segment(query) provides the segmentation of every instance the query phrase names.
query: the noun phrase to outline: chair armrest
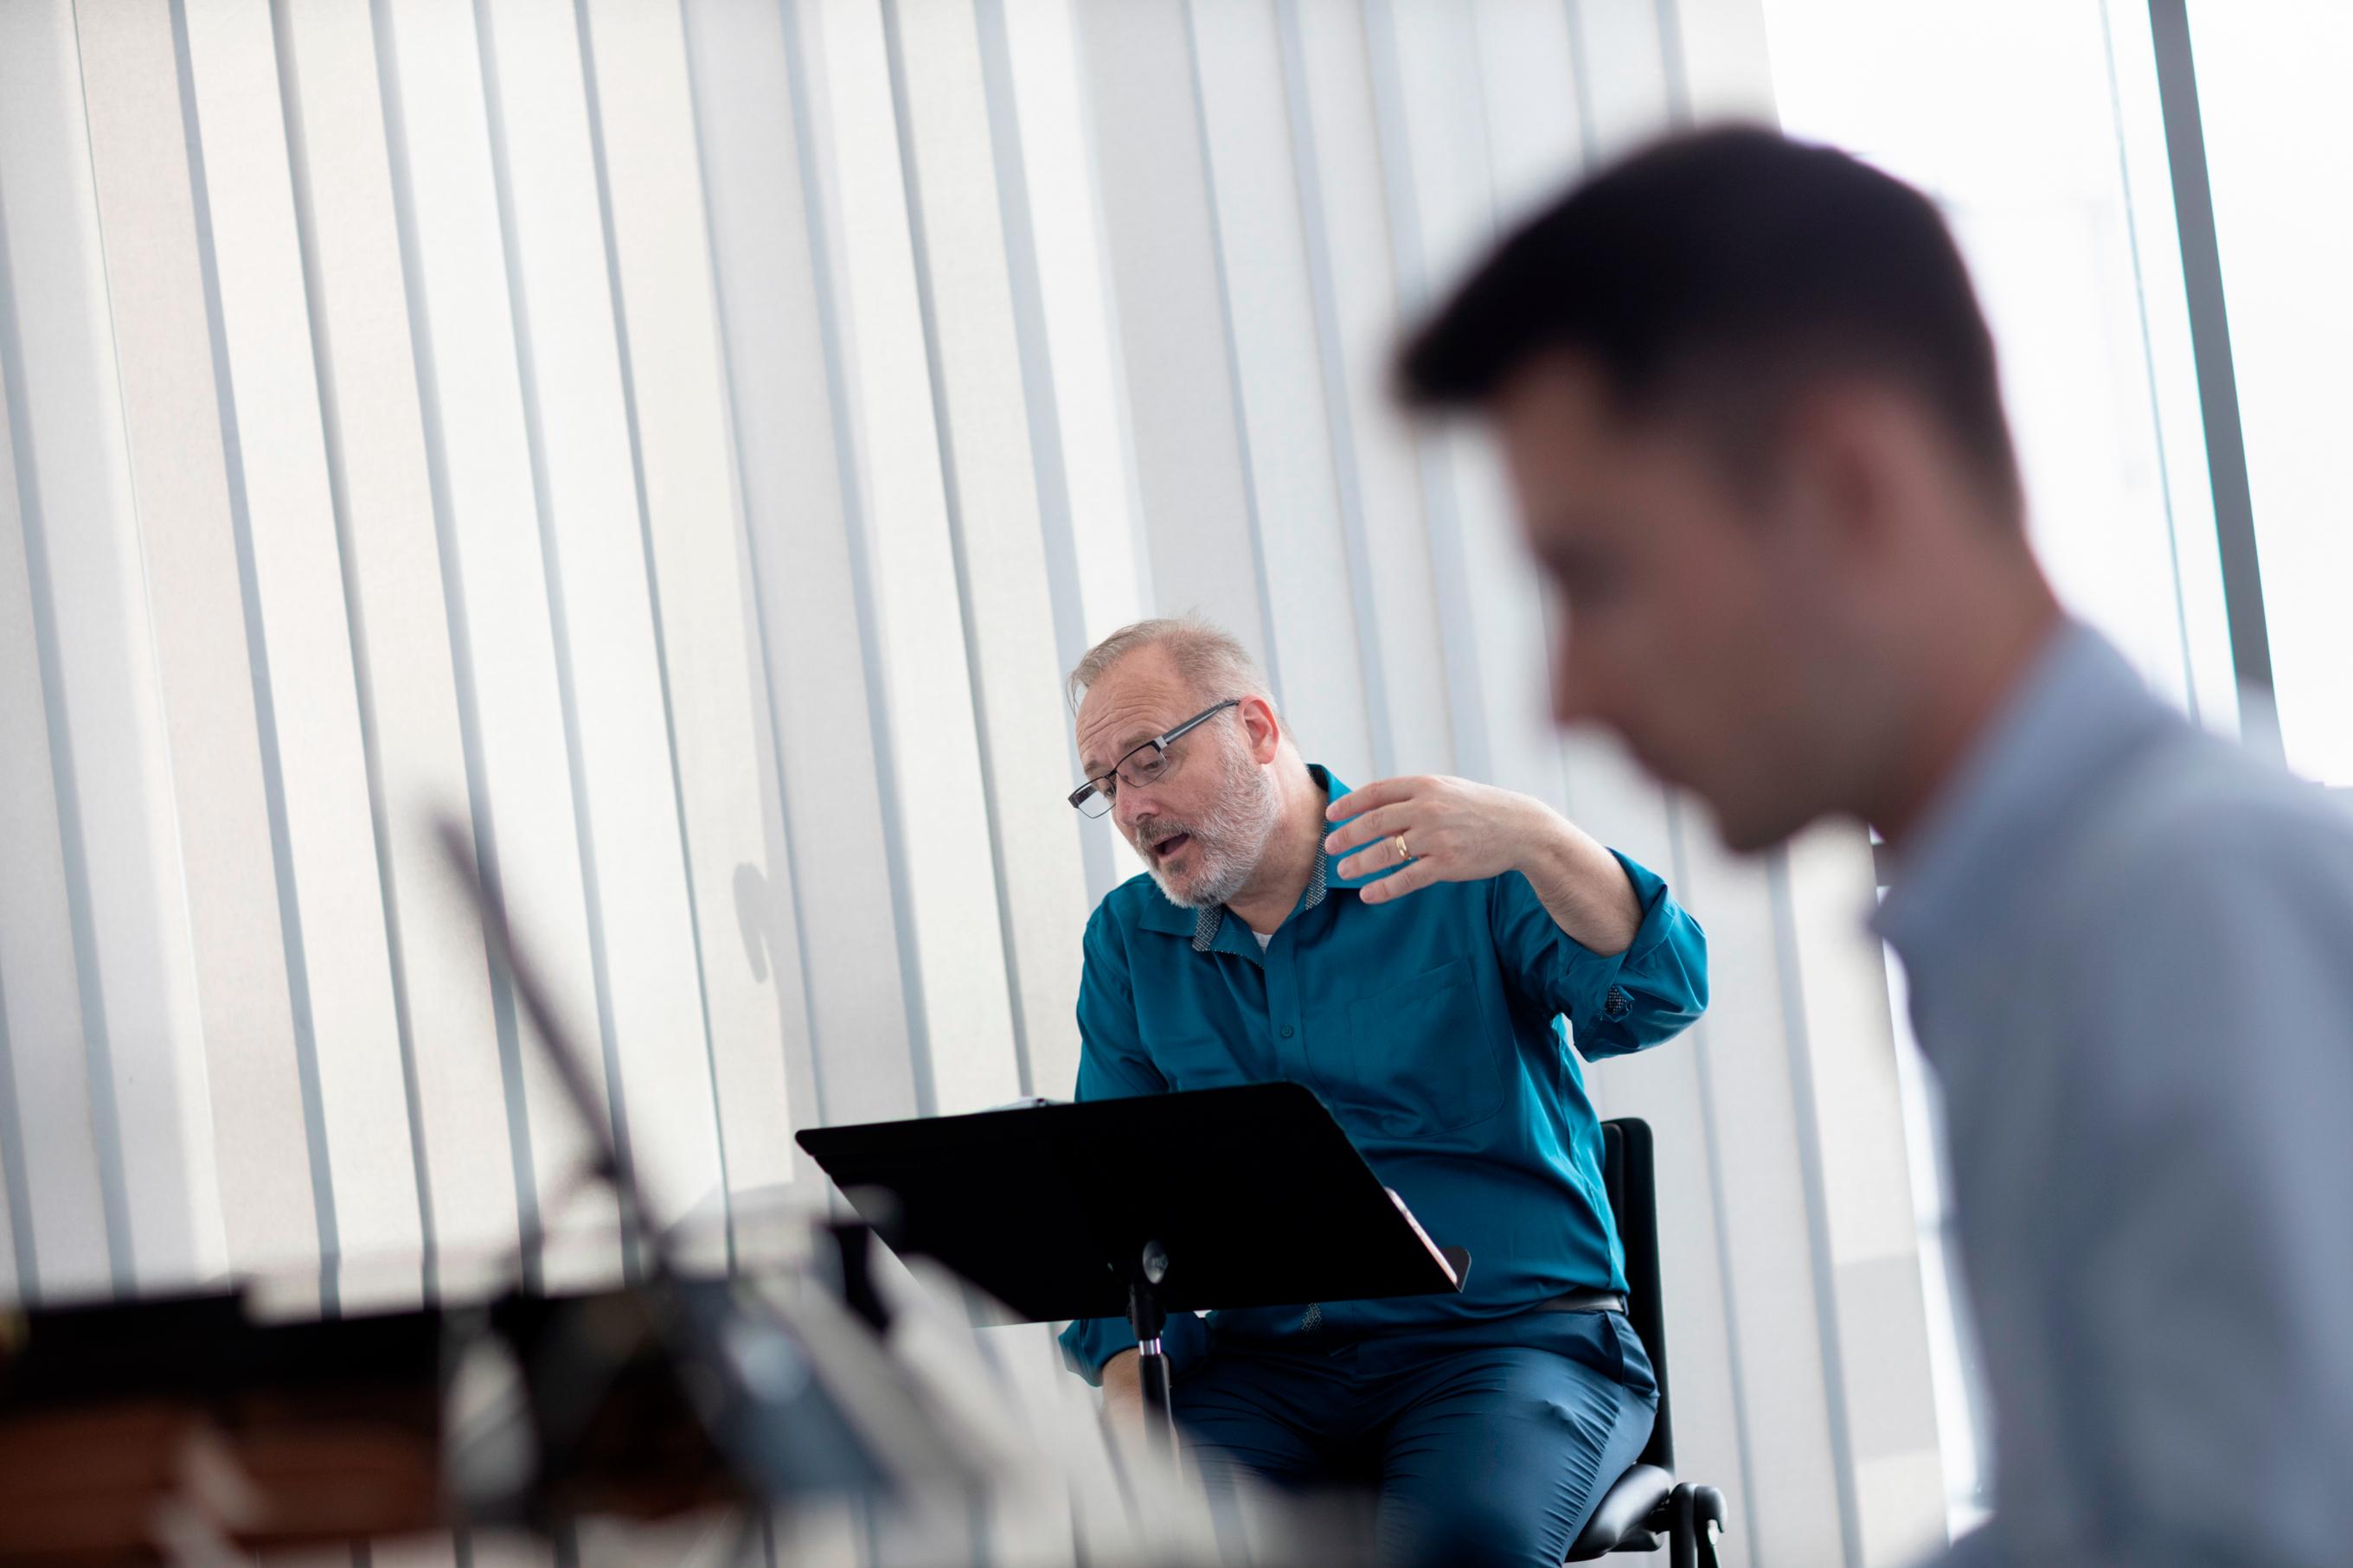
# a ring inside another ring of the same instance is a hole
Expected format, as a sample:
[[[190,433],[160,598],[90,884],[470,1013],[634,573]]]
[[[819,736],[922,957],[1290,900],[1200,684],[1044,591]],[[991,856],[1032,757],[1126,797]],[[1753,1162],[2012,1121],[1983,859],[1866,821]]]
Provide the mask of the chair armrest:
[[[1645,1533],[1645,1523],[1676,1486],[1672,1475],[1656,1466],[1636,1464],[1620,1477],[1595,1509],[1567,1555],[1570,1563],[1603,1556]]]
[[[1661,1510],[1665,1517],[1670,1550],[1670,1568],[1719,1568],[1715,1539],[1725,1522],[1725,1508],[1721,1491],[1712,1487],[1685,1483],[1674,1486]]]

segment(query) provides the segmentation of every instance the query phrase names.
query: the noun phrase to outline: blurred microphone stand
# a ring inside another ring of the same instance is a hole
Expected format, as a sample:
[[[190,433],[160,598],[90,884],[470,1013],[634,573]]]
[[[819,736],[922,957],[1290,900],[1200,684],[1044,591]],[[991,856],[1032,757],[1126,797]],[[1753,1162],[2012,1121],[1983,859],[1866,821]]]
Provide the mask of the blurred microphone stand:
[[[764,1510],[819,1498],[903,1501],[913,1490],[977,1498],[987,1483],[982,1465],[932,1431],[879,1338],[888,1319],[868,1269],[869,1234],[861,1224],[827,1224],[818,1271],[836,1275],[818,1290],[782,1291],[742,1277],[698,1275],[682,1263],[677,1231],[661,1224],[613,1132],[579,1048],[510,930],[503,894],[481,875],[469,827],[445,819],[438,830],[444,852],[480,914],[492,968],[510,984],[591,1147],[580,1178],[603,1181],[618,1202],[636,1279],[621,1292],[573,1300],[515,1295],[491,1308],[491,1327],[516,1353],[536,1455],[482,1441],[452,1442],[453,1488],[474,1519],[515,1518],[554,1536],[586,1510],[654,1515],[722,1500]],[[760,1540],[760,1517],[747,1522],[746,1542]],[[691,1422],[675,1420],[681,1400]]]

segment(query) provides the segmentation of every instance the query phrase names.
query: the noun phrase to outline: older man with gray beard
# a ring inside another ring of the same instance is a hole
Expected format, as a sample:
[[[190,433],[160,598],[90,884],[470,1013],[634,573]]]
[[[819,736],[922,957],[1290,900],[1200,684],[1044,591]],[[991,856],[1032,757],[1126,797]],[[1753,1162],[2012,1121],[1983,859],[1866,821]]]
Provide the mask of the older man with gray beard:
[[[1356,792],[1303,759],[1249,655],[1228,635],[1198,622],[1159,620],[1126,627],[1092,650],[1071,677],[1085,781],[1070,799],[1086,816],[1110,815],[1147,869],[1104,899],[1085,931],[1078,1098],[1107,1098],[1287,1079],[1316,1089],[1379,1175],[1444,1240],[1469,1247],[1475,1263],[1461,1294],[1180,1316],[1167,1327],[1178,1415],[1214,1484],[1244,1471],[1283,1487],[1364,1484],[1378,1490],[1378,1548],[1387,1561],[1557,1564],[1602,1493],[1643,1447],[1656,1405],[1651,1365],[1623,1316],[1624,1269],[1599,1173],[1600,1131],[1577,1061],[1639,1051],[1681,1032],[1705,1006],[1704,936],[1656,877],[1529,797],[1452,778],[1395,778]],[[1123,1320],[1075,1322],[1062,1338],[1066,1359],[1128,1420],[1138,1405],[1134,1353]]]

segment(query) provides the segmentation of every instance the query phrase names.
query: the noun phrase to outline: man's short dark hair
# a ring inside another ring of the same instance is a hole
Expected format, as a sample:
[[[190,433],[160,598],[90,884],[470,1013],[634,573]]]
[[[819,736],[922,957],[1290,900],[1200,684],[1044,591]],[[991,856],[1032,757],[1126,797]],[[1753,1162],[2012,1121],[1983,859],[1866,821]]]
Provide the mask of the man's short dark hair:
[[[1469,407],[1486,402],[1525,368],[1556,352],[1597,364],[1624,413],[1701,415],[1744,471],[1768,445],[1793,395],[1829,375],[1857,374],[1893,383],[1922,402],[2013,514],[2020,489],[1989,334],[1956,245],[1936,208],[1921,193],[1844,153],[1753,128],[1723,128],[1683,134],[1654,144],[1574,188],[1506,239],[1406,345],[1399,366],[1405,398],[1421,408]]]

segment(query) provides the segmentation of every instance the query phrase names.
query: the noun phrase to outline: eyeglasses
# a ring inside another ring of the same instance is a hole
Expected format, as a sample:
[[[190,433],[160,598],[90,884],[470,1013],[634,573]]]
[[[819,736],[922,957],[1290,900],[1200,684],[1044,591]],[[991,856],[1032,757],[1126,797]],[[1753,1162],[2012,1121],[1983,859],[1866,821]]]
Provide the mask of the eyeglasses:
[[[1169,748],[1176,741],[1225,710],[1238,707],[1241,699],[1229,699],[1216,704],[1158,736],[1139,744],[1121,759],[1110,772],[1089,779],[1067,797],[1070,805],[1090,818],[1099,818],[1112,808],[1117,785],[1122,783],[1134,787],[1147,787],[1172,776],[1182,760],[1170,754]]]

